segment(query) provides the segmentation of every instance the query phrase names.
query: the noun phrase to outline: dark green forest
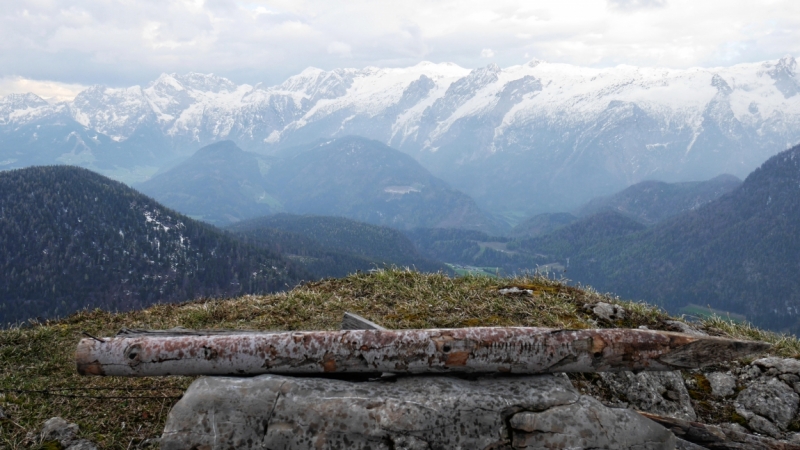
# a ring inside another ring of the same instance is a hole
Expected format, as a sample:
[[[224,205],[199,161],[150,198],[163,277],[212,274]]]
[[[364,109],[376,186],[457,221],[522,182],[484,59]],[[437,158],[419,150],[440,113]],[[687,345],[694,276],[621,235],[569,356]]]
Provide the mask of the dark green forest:
[[[357,271],[365,271],[390,265],[414,268],[423,272],[448,271],[447,266],[422,256],[411,241],[401,232],[391,228],[363,223],[340,217],[318,216],[304,216],[285,214],[279,214],[245,221],[228,227],[237,237],[247,243],[259,245],[284,255],[300,264],[317,277],[341,277]]]
[[[221,231],[168,209],[122,184],[87,170],[68,166],[29,167],[0,173],[0,323],[8,323],[32,317],[46,318],[65,315],[82,308],[100,308],[113,311],[139,308],[158,302],[181,301],[199,297],[231,296],[247,293],[265,293],[290,288],[311,276],[304,269],[282,258],[277,252],[245,244]]]
[[[661,305],[672,311],[691,303],[743,314],[757,325],[772,328],[800,332],[800,219],[800,146],[775,155],[747,177],[740,187],[712,202],[637,233],[615,240],[601,240],[573,255],[570,267],[570,278],[591,284],[599,289],[611,291],[627,298],[641,299]]]
[[[704,204],[716,199],[738,187],[743,181],[732,175],[720,175],[707,181],[670,183],[658,181],[644,181],[633,185],[613,195],[595,198],[582,207],[576,214],[581,217],[586,217],[604,211],[615,211],[640,222],[649,225],[657,223],[669,218],[697,208]]]

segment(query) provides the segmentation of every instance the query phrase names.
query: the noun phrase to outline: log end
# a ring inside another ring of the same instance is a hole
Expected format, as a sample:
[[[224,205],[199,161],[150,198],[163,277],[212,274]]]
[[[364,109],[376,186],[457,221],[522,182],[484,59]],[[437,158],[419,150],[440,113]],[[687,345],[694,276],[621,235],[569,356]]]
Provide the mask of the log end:
[[[699,337],[687,335],[687,341],[678,345],[670,352],[659,358],[661,362],[678,369],[699,368],[756,356],[768,351],[773,347],[769,343],[758,341],[748,341],[714,337]]]
[[[76,368],[79,375],[88,376],[105,376],[105,373],[101,364],[96,359],[92,359],[92,354],[95,341],[92,339],[82,339],[78,344],[75,356],[76,364]]]

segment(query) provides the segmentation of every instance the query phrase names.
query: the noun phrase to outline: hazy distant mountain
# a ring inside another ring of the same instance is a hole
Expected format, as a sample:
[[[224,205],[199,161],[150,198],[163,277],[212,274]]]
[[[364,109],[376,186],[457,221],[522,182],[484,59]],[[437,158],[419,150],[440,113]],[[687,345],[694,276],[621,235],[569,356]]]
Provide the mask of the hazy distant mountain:
[[[601,211],[612,210],[637,220],[645,224],[652,224],[687,211],[693,210],[733,190],[741,184],[741,180],[731,175],[721,175],[707,181],[697,182],[668,183],[656,181],[643,181],[612,195],[593,199],[578,211],[579,216],[587,216],[595,214]]]
[[[312,216],[302,216],[286,214],[278,214],[272,216],[254,219],[232,225],[228,229],[246,242],[260,245],[285,255],[319,277],[341,277],[359,270],[365,271],[390,265],[415,268],[420,271],[433,272],[448,269],[443,264],[424,258],[417,250],[414,245],[403,233],[391,228],[363,223],[340,217]]]
[[[596,69],[535,61],[502,69],[495,65],[469,70],[450,64],[422,63],[410,68],[308,69],[277,86],[241,85],[211,74],[163,75],[145,87],[111,88],[96,86],[85,90],[73,102],[51,105],[31,95],[0,98],[0,168],[68,160],[129,181],[146,175],[170,160],[222,139],[231,139],[243,149],[267,154],[322,138],[359,135],[378,140],[409,154],[436,175],[493,211],[529,215],[544,212],[573,210],[597,195],[608,195],[649,178],[672,182],[707,179],[723,172],[743,177],[772,155],[800,141],[800,78],[794,58],[784,59],[719,68],[678,70],[624,66]],[[60,130],[56,126],[70,119],[70,125]],[[48,129],[35,132],[36,124]]]
[[[30,168],[0,173],[0,324],[32,317],[62,316],[82,308],[102,307],[107,310],[124,310],[143,307],[158,302],[181,301],[203,296],[232,296],[247,293],[269,292],[289,288],[311,275],[274,252],[243,244],[217,229],[197,222],[166,208],[120,183],[84,169],[64,166]]]
[[[470,197],[452,189],[443,181],[433,176],[411,157],[376,141],[358,137],[345,137],[302,148],[285,158],[269,158],[241,150],[232,141],[224,141],[203,148],[186,161],[138,186],[143,192],[179,211],[218,225],[228,225],[238,221],[283,211],[299,214],[342,216],[369,223],[404,229],[420,226],[437,227],[454,227],[489,230],[502,229],[505,223],[493,219],[478,208]]]
[[[449,227],[493,231],[503,227],[503,223],[491,218],[481,211],[470,197],[449,187],[446,183],[432,175],[412,158],[379,142],[358,137],[346,137],[324,143],[288,158],[277,161],[268,174],[268,179],[287,211],[302,214],[331,215],[343,216],[365,222],[405,229],[420,227]]]
[[[542,213],[529,218],[516,225],[508,234],[508,236],[516,238],[536,237],[549,233],[572,223],[579,219],[571,213]]]
[[[250,218],[281,212],[283,208],[279,201],[266,191],[266,183],[264,175],[268,172],[273,159],[243,151],[231,141],[223,141],[202,148],[184,162],[156,176],[145,182],[134,186],[139,190],[169,207],[198,219],[217,225],[223,226]]]

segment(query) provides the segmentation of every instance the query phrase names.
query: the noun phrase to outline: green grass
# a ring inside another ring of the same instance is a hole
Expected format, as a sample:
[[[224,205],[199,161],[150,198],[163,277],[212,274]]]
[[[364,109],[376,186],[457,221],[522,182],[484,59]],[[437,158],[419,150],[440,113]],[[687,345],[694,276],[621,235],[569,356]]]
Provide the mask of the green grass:
[[[746,317],[743,315],[701,306],[693,304],[689,304],[679,310],[680,313],[686,315],[702,319],[709,319],[715,317],[724,317],[731,321],[739,323],[746,323]]]
[[[446,263],[446,264],[457,276],[481,276],[493,278],[498,278],[498,274],[500,273],[501,269],[497,267],[480,267]]]
[[[99,443],[103,448],[126,449],[145,439],[160,435],[169,410],[192,380],[188,377],[136,378],[106,377],[80,377],[75,372],[74,350],[84,331],[96,336],[111,336],[122,328],[164,329],[179,326],[187,328],[281,330],[337,330],[344,311],[352,311],[390,328],[416,328],[482,326],[536,326],[579,329],[597,326],[583,305],[600,301],[618,303],[627,310],[625,319],[613,325],[619,327],[646,326],[651,329],[669,329],[665,321],[674,319],[661,310],[645,304],[626,302],[587,288],[578,289],[538,275],[513,278],[498,278],[470,275],[452,278],[442,274],[422,274],[408,270],[386,269],[307,284],[286,293],[264,296],[249,296],[226,300],[203,300],[181,304],[159,305],[144,310],[121,313],[110,313],[98,310],[81,312],[62,320],[0,331],[0,406],[11,419],[0,421],[0,448],[16,449],[31,445],[25,442],[26,432],[38,430],[46,419],[57,415],[79,424],[83,436]],[[800,354],[800,344],[796,338],[769,333],[744,324],[733,323],[714,316],[699,323],[700,327],[715,335],[762,340],[775,344],[773,354],[796,357]],[[534,291],[532,296],[502,296],[498,288],[516,286]]]

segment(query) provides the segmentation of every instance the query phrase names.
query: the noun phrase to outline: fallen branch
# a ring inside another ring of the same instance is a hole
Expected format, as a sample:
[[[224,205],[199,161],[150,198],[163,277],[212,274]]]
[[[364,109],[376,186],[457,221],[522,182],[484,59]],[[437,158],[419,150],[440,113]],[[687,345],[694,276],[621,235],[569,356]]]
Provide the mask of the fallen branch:
[[[387,372],[413,374],[426,373],[503,373],[530,374],[554,372],[588,372],[638,370],[672,370],[698,367],[758,354],[770,348],[766,343],[684,335],[677,333],[631,329],[564,330],[520,327],[498,328],[478,328],[407,330],[353,330],[262,333],[258,332],[146,331],[125,330],[125,334],[102,341],[92,338],[81,339],[76,354],[78,372],[83,375],[149,376],[168,375],[220,375],[373,373]]]

